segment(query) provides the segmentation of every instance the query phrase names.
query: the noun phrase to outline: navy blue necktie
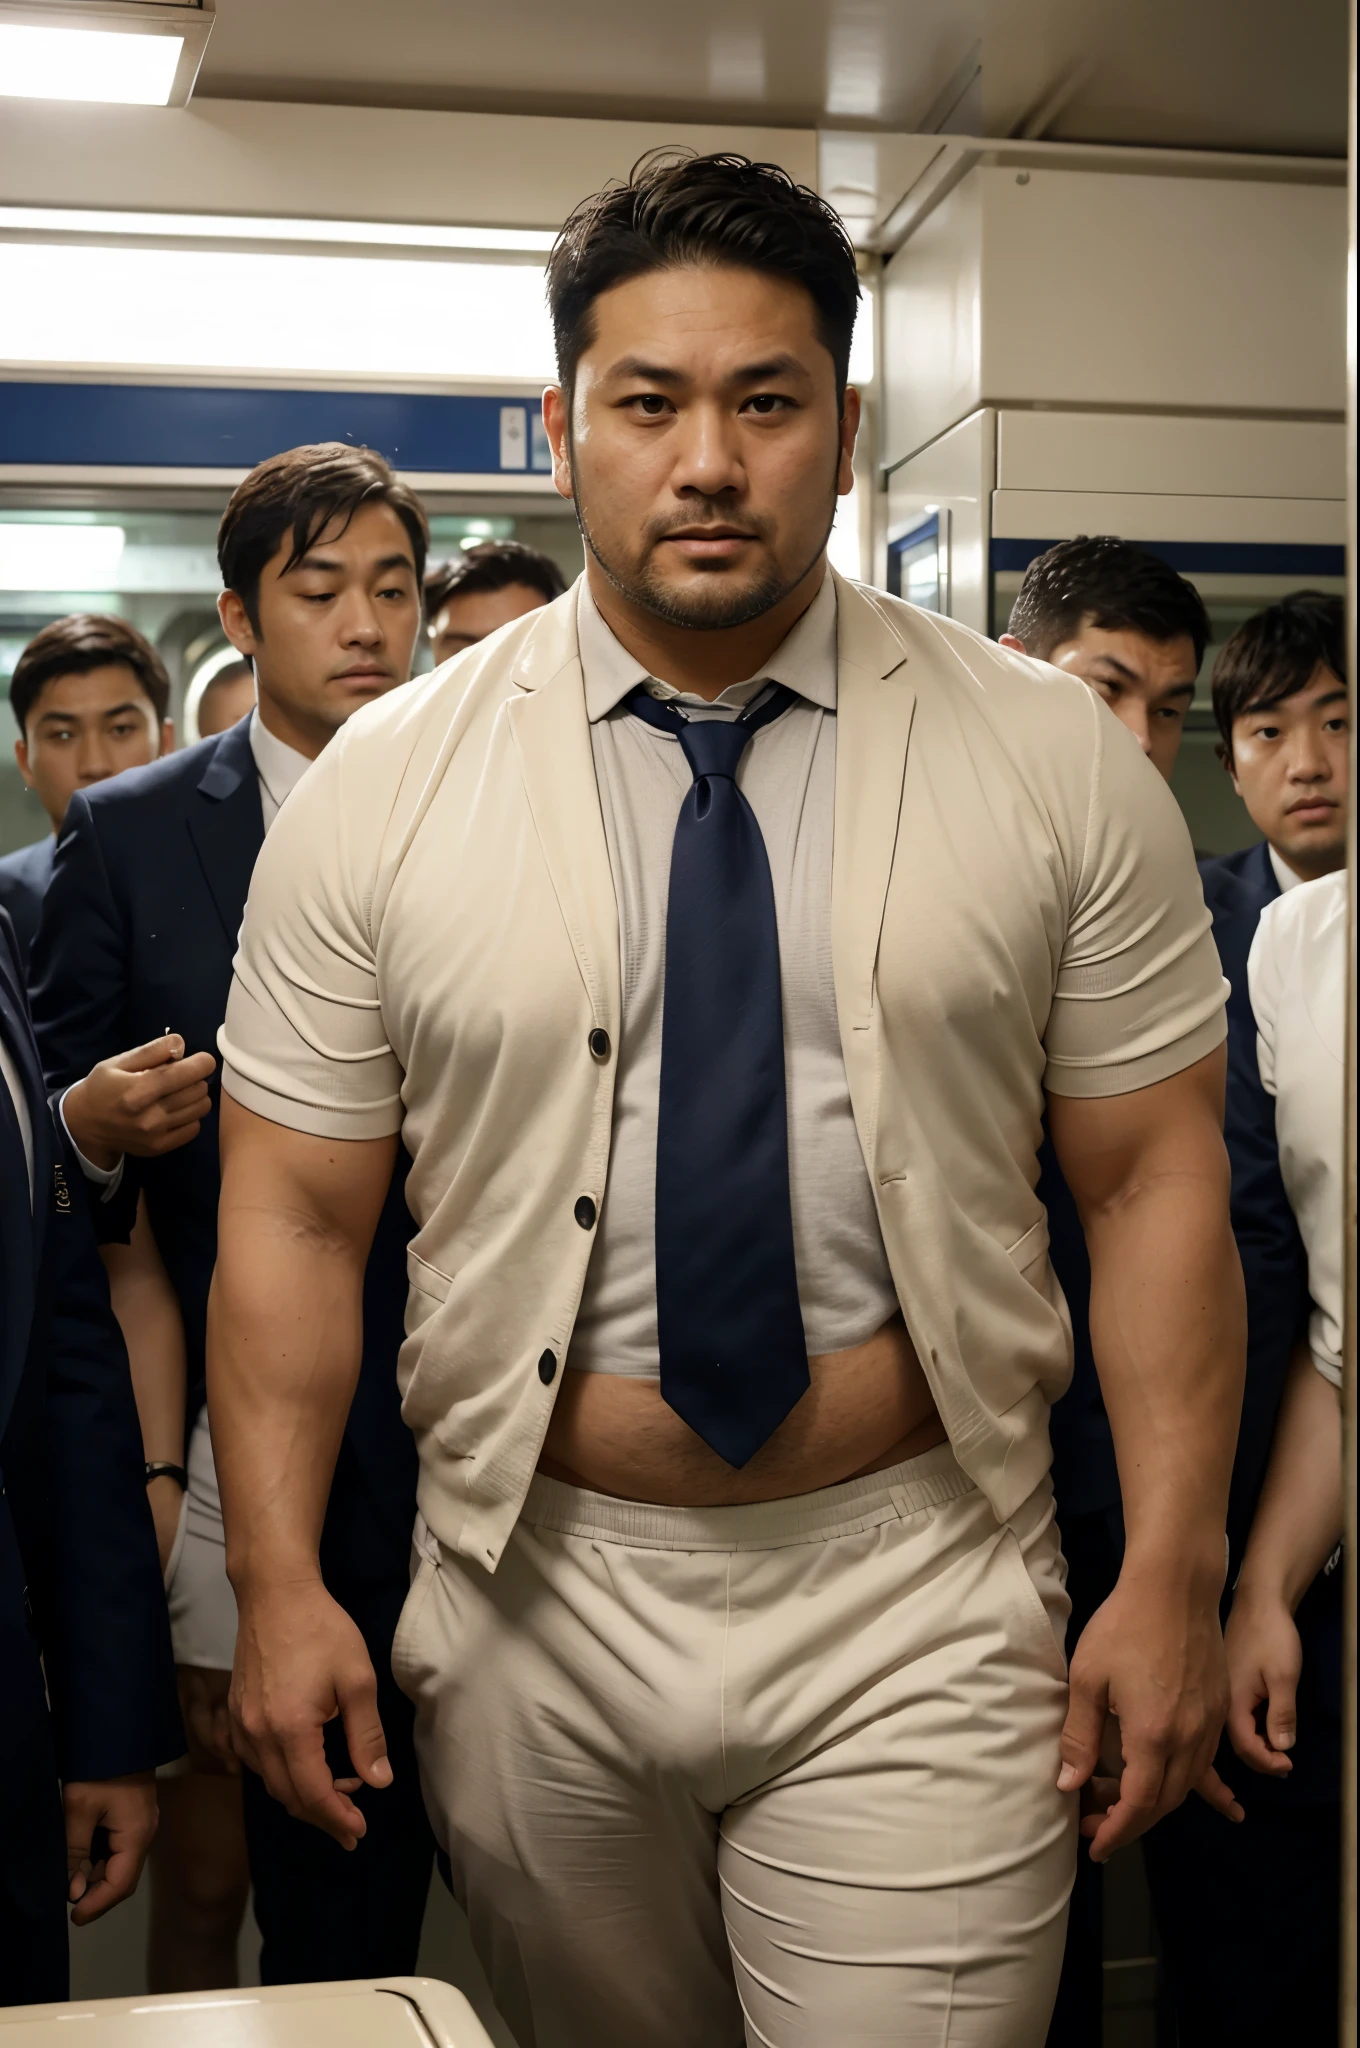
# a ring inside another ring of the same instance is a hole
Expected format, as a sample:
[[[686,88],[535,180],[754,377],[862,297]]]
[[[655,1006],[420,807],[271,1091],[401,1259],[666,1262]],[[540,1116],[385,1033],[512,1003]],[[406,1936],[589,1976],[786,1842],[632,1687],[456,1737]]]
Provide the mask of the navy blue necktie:
[[[674,838],[669,886],[656,1173],[656,1268],[661,1392],[666,1402],[732,1467],[742,1467],[777,1428],[810,1384],[795,1262],[790,1194],[779,947],[774,896],[765,844],[751,807],[734,780],[751,735],[786,709],[792,693],[781,687],[737,721],[687,719],[638,688],[626,700],[636,716],[678,737],[695,778],[682,804]]]

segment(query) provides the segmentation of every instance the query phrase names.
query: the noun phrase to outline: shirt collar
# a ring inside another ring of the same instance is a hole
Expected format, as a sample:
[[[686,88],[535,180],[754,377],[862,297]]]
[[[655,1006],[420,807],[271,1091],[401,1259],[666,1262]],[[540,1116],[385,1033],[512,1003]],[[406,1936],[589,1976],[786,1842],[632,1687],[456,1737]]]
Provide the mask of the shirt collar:
[[[263,722],[257,705],[252,712],[249,737],[252,754],[259,777],[275,806],[280,808],[311,764],[309,758],[271,733]]]
[[[780,682],[812,704],[834,712],[837,700],[837,603],[833,580],[828,572],[816,597],[756,676],[726,688],[713,703],[718,707],[743,707],[769,682]],[[578,586],[578,639],[585,686],[587,714],[592,724],[605,717],[640,683],[659,699],[707,708],[706,701],[653,678],[619,642],[593,603],[585,577]]]
[[[1300,885],[1302,878],[1295,873],[1280,856],[1272,845],[1267,844],[1268,857],[1281,893],[1286,893]]]

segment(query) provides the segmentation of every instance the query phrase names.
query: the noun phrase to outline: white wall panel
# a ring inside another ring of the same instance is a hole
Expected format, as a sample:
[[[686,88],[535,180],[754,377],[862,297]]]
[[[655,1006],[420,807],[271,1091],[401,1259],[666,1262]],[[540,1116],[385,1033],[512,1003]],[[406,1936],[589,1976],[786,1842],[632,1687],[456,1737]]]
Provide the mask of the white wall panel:
[[[1345,430],[1342,423],[1097,413],[1003,410],[997,422],[997,484],[1001,489],[1087,491],[1331,499],[1345,496]]]

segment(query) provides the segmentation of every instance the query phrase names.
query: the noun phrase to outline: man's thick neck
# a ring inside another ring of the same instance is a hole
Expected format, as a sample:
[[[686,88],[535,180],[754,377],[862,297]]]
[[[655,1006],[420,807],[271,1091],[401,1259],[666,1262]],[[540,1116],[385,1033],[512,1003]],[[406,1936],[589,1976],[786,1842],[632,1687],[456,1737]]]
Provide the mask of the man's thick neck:
[[[817,596],[828,568],[823,554],[793,590],[768,611],[739,627],[711,630],[668,624],[617,590],[588,551],[587,584],[596,607],[620,644],[657,680],[711,701],[729,686],[756,675]]]
[[[315,760],[333,735],[332,729],[313,721],[300,721],[274,698],[259,678],[257,673],[257,707],[262,725],[271,735],[309,760]]]

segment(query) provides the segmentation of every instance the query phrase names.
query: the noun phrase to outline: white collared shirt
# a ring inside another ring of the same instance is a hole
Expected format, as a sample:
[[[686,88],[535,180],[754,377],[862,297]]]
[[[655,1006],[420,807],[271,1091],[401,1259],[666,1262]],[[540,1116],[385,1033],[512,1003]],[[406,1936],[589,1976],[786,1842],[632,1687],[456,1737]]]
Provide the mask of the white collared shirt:
[[[596,1236],[566,1363],[576,1369],[655,1378],[659,1370],[655,1267],[655,1181],[670,860],[676,822],[693,777],[678,740],[632,715],[623,699],[641,683],[653,697],[681,705],[689,718],[730,721],[772,681],[795,692],[795,703],[754,734],[736,774],[765,839],[775,897],[780,946],[792,1212],[800,1300],[809,1355],[817,1356],[863,1342],[896,1312],[898,1304],[850,1102],[837,1017],[831,953],[831,886],[836,744],[836,597],[829,576],[805,613],[756,677],[728,687],[711,703],[652,678],[615,638],[582,583],[578,621],[586,705],[603,821],[619,914],[622,1014],[609,1167]]]
[[[264,831],[268,834],[283,804],[311,764],[309,758],[273,734],[264,723],[257,704],[251,714],[249,740],[259,783]]]
[[[1281,1172],[1307,1253],[1310,1297],[1309,1345],[1317,1370],[1340,1387],[1344,1283],[1344,1105],[1347,915],[1347,876],[1341,871],[1292,889],[1263,910],[1248,961],[1249,990],[1258,1029],[1258,1058],[1263,1085],[1274,1098]]]
[[[1267,844],[1268,858],[1281,894],[1285,894],[1300,886],[1302,879],[1280,856],[1273,845]]]

